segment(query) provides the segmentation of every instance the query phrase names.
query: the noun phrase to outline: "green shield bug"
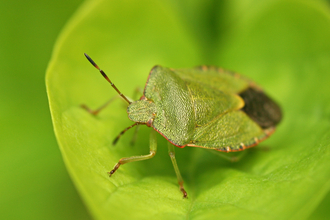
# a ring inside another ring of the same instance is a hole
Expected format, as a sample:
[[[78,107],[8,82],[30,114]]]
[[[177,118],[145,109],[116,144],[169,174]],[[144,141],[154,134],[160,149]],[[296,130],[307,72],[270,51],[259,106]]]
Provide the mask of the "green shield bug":
[[[150,141],[150,153],[146,155],[122,158],[109,173],[110,177],[123,164],[152,158],[156,153],[157,148],[156,137],[156,131],[168,140],[169,153],[183,197],[187,198],[187,194],[183,186],[183,181],[175,159],[174,146],[181,148],[188,146],[204,148],[224,152],[232,152],[241,151],[258,144],[269,137],[275,130],[275,126],[280,122],[282,115],[280,107],[272,100],[254,83],[246,78],[235,73],[218,68],[205,66],[183,69],[173,69],[160,66],[153,67],[149,74],[142,96],[139,100],[132,102],[122,94],[106,75],[86,53],[85,55],[90,63],[100,71],[103,76],[128,104],[127,111],[129,119],[135,123],[122,131],[114,141],[114,145],[121,135],[134,126],[144,124],[151,128]],[[99,110],[92,113],[97,114]]]

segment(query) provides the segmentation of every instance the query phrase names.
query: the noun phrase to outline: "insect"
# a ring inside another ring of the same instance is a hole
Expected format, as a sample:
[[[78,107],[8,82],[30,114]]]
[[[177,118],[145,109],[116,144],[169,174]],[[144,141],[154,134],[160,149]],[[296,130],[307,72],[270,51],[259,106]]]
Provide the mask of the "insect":
[[[124,100],[129,104],[127,108],[128,117],[135,123],[123,130],[114,141],[115,144],[121,135],[134,126],[143,124],[151,127],[150,142],[150,153],[146,155],[122,158],[108,174],[113,175],[122,164],[149,159],[155,156],[157,148],[156,131],[168,140],[169,153],[178,181],[179,186],[184,198],[187,198],[187,193],[184,188],[182,178],[175,157],[174,146],[181,148],[188,146],[204,148],[217,151],[228,152],[241,151],[254,146],[266,139],[275,131],[275,126],[280,122],[282,115],[280,107],[272,100],[253,82],[238,74],[215,67],[202,66],[194,68],[180,69],[173,69],[155,65],[150,72],[142,95],[139,100],[132,102],[118,90],[108,77],[86,53],[85,55],[90,63],[101,72],[104,77]]]

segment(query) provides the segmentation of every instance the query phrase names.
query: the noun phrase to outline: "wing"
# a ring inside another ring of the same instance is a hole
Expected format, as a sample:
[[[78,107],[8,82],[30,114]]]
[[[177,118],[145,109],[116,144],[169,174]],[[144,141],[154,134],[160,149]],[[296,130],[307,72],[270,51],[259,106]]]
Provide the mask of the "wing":
[[[195,82],[205,87],[210,87],[224,92],[233,93],[237,94],[243,91],[249,87],[249,85],[254,84],[250,80],[238,74],[224,69],[211,66],[202,66],[193,68],[176,69],[172,69],[175,73],[179,75],[183,80],[188,81]]]
[[[202,85],[198,83],[192,82],[186,79],[185,82],[189,91],[192,103],[194,110],[195,122],[195,126],[198,127],[208,123],[215,118],[225,114],[228,112],[240,109],[244,106],[244,102],[242,98],[238,95],[224,91],[219,90],[211,87]]]
[[[280,108],[275,101],[271,99],[263,92],[254,88],[249,88],[239,94],[241,98],[243,98],[245,105],[242,110],[253,120],[260,126],[264,128],[274,127],[276,125],[280,122],[282,117],[282,113]]]
[[[243,150],[248,147],[253,146],[265,139],[273,132],[274,128],[263,129],[247,116],[245,112],[240,110],[236,111],[233,111],[226,114],[218,117],[214,120],[207,124],[203,126],[196,128],[194,134],[192,141],[186,146],[206,148],[229,152],[232,151],[238,151]]]

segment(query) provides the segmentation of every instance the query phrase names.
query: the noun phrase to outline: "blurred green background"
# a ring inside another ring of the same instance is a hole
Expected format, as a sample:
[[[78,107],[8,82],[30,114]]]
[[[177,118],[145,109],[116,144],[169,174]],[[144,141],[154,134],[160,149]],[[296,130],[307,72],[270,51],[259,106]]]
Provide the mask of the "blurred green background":
[[[45,86],[45,72],[56,39],[60,31],[83,0],[53,0],[43,1],[39,0],[25,1],[21,0],[15,1],[0,1],[0,101],[0,145],[1,149],[0,158],[0,219],[89,219],[87,212],[68,175],[62,160],[53,131],[49,110]]]
[[[90,218],[65,169],[54,135],[50,117],[44,79],[46,67],[51,55],[53,45],[61,29],[83,0],[51,1],[8,1],[1,1],[0,16],[0,69],[0,91],[1,101],[0,110],[1,114],[0,141],[1,150],[0,159],[0,219],[86,219]],[[330,202],[330,195],[328,195],[310,219],[321,219],[327,216]]]

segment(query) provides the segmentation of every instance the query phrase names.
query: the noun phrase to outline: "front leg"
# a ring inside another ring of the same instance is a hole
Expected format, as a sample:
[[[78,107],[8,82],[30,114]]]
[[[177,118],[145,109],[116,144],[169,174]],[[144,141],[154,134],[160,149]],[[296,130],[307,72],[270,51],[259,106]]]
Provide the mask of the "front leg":
[[[126,163],[137,161],[146,160],[151,158],[155,156],[157,149],[156,131],[153,129],[151,129],[150,138],[150,152],[148,155],[134,156],[125,158],[121,158],[117,164],[116,163],[115,167],[109,172],[108,173],[111,178],[112,173],[113,175],[117,169],[122,165]]]

